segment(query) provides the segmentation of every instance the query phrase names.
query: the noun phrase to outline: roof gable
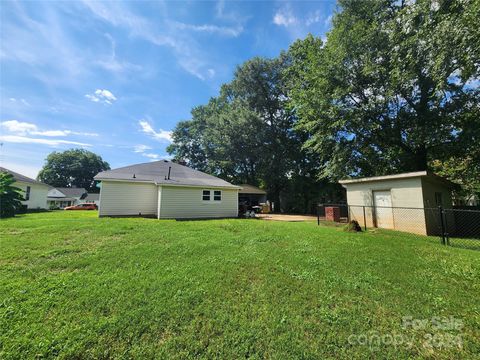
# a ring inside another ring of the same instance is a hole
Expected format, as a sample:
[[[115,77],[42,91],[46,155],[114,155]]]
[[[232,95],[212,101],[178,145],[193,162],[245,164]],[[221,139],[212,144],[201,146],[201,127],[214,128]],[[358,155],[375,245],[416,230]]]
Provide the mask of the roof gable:
[[[59,191],[67,196],[74,197],[80,197],[88,192],[86,190],[85,188],[69,188],[63,187],[61,188],[55,188],[59,190]]]
[[[0,172],[6,172],[12,175],[13,175],[15,181],[28,183],[41,185],[48,186],[48,185],[39,181],[35,180],[23,175],[10,170],[3,167],[0,167]]]

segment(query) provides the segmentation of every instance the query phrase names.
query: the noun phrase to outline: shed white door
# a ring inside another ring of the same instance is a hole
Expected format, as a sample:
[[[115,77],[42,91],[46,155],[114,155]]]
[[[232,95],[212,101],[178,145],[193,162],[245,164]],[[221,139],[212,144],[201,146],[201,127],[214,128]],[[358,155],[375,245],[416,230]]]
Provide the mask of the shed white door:
[[[394,229],[393,219],[392,204],[390,191],[374,191],[373,196],[374,194],[374,200],[376,220],[377,227],[381,228]]]

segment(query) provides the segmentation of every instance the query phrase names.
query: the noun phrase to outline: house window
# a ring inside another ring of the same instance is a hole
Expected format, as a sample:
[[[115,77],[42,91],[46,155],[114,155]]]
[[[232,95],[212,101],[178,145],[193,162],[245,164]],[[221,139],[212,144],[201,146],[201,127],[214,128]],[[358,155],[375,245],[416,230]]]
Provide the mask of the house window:
[[[25,197],[25,201],[28,201],[30,199],[30,195],[31,187],[29,186],[26,187]]]
[[[210,190],[203,190],[202,196],[202,200],[205,201],[210,201]]]
[[[437,206],[439,206],[443,205],[442,194],[441,192],[435,192],[435,202]]]
[[[222,192],[219,190],[215,190],[214,193],[214,201],[221,201],[222,199]]]

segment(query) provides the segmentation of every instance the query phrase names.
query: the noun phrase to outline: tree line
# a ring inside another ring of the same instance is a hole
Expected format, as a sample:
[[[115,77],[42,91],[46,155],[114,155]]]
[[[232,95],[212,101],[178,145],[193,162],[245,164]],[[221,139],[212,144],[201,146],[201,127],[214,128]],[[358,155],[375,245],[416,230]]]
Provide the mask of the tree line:
[[[309,212],[315,201],[336,201],[342,195],[336,181],[341,178],[392,174],[411,171],[431,170],[461,184],[462,191],[458,196],[480,195],[480,32],[477,21],[480,16],[480,2],[467,0],[453,1],[370,1],[340,0],[326,42],[312,35],[297,41],[273,59],[256,57],[238,66],[231,81],[221,87],[220,92],[207,103],[192,108],[191,119],[177,123],[168,151],[177,160],[186,161],[189,166],[238,184],[247,183],[264,187],[272,200],[284,211]]]

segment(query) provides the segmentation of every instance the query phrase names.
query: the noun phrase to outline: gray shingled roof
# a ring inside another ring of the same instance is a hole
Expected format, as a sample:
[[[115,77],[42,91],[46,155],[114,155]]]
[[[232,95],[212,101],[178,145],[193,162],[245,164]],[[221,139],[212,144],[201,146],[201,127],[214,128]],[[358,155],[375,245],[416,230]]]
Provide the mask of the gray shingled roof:
[[[87,197],[83,200],[88,201],[98,201],[99,199],[99,194],[97,193],[88,193]]]
[[[252,185],[246,184],[240,184],[242,185],[238,185],[242,188],[239,192],[241,194],[266,194],[266,191]]]
[[[56,189],[62,193],[67,197],[80,197],[88,192],[84,189],[86,188],[75,188],[59,187],[55,187],[55,189]]]
[[[106,171],[97,174],[94,178],[96,180],[120,180],[132,182],[151,182],[157,184],[164,184],[188,186],[220,187],[238,189],[240,188],[216,177],[167,160],[163,160],[153,162],[143,163]],[[170,175],[170,179],[167,179],[169,167],[171,167]]]
[[[0,172],[6,172],[12,174],[15,180],[20,182],[24,182],[28,183],[37,184],[48,186],[47,184],[41,182],[30,178],[10,170],[3,167],[0,167]]]

